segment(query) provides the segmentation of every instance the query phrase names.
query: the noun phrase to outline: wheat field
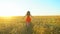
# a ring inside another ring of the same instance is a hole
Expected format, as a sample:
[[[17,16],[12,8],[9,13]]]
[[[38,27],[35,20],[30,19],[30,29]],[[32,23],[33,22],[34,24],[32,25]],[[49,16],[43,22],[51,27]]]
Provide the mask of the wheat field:
[[[31,28],[28,29],[31,29],[32,28],[31,32],[32,31],[32,33],[29,33],[29,34],[60,34],[60,16],[33,16],[34,18],[33,17],[31,23],[32,25]],[[23,16],[13,16],[12,18],[9,19],[9,18],[2,18],[2,17],[0,17],[0,34],[26,34],[26,32],[28,32],[26,29],[27,27],[26,27],[26,22],[25,22],[25,19],[23,19]],[[30,31],[29,32],[30,32]]]

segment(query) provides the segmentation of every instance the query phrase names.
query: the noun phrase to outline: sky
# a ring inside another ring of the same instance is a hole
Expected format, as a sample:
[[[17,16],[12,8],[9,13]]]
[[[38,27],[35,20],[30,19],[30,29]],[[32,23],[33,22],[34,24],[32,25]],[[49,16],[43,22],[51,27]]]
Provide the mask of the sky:
[[[48,15],[46,16],[53,15],[60,15],[60,0],[0,0],[0,16],[23,16],[27,14],[25,13],[29,10],[31,13],[31,15],[36,16],[41,16],[41,15],[45,16]]]

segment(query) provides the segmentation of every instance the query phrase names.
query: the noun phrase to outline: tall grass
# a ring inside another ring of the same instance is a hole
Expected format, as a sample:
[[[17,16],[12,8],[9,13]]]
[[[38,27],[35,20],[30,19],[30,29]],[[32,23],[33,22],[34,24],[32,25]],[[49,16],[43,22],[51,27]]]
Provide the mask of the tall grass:
[[[31,34],[60,34],[60,16],[34,16],[36,17],[32,18],[32,21],[31,21],[33,33]],[[9,20],[5,19],[5,22],[4,19],[0,19],[0,34],[26,34],[27,30],[26,29],[26,24],[25,19],[21,19],[24,18],[19,16],[14,16],[13,18]]]

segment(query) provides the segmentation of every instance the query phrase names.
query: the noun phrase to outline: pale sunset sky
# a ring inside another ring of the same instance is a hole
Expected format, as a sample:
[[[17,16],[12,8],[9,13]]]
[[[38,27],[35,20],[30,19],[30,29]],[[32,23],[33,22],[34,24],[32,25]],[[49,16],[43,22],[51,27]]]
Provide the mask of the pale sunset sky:
[[[0,0],[0,16],[24,16],[28,10],[30,11],[32,15],[37,16],[39,16],[44,15],[42,16],[49,15],[47,16],[52,15],[60,15],[60,0]]]

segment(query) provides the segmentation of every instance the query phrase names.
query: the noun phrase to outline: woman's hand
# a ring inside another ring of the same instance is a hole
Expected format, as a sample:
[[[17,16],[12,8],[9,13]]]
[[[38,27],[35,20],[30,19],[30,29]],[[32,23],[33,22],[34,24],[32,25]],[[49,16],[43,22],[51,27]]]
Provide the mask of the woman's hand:
[[[25,19],[26,15],[25,17],[24,15],[22,19]]]
[[[34,16],[32,16],[30,17],[34,19]]]

